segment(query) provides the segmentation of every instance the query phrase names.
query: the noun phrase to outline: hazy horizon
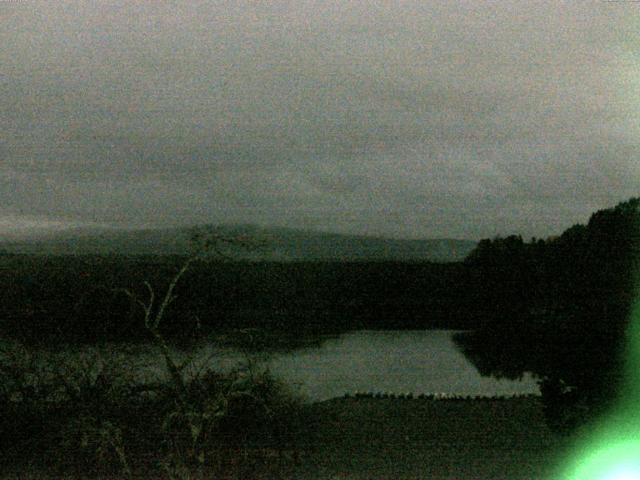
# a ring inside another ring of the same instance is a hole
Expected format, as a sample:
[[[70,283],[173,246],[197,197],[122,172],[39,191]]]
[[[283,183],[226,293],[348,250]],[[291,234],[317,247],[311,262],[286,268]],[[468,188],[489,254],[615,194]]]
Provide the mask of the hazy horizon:
[[[323,235],[335,235],[349,237],[359,237],[372,239],[414,241],[429,240],[454,240],[476,242],[482,239],[474,239],[446,237],[403,237],[387,235],[348,233],[325,229],[310,227],[294,227],[279,225],[271,225],[252,223],[191,224],[161,225],[121,225],[57,222],[49,221],[39,224],[35,221],[29,221],[21,220],[7,227],[8,222],[0,222],[0,242],[27,241],[52,238],[60,234],[86,233],[90,234],[103,231],[112,232],[129,232],[133,233],[148,231],[152,232],[157,231],[186,230],[202,227],[227,228],[254,228],[258,230],[300,232]]]

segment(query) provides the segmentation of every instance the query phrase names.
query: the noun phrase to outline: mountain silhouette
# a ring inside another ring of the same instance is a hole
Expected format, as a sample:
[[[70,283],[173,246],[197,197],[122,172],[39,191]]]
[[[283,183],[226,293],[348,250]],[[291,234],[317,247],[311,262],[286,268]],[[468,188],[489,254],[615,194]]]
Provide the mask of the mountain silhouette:
[[[240,236],[255,239],[261,244],[261,248],[240,257],[259,260],[280,261],[418,261],[451,262],[463,260],[476,246],[476,241],[449,239],[400,239],[322,232],[280,227],[263,227],[252,225],[223,225],[208,228],[221,235],[232,237]],[[57,231],[31,238],[0,241],[0,249],[6,253],[55,255],[105,255],[109,254],[132,255],[180,255],[189,253],[192,228],[184,227],[145,229],[89,228],[82,227]]]

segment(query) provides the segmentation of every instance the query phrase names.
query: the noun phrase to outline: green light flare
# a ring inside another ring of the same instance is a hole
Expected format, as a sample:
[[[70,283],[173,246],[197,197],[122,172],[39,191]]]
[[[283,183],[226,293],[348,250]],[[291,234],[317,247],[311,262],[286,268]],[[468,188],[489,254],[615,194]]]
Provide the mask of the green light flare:
[[[640,301],[634,308],[628,331],[625,364],[625,383],[622,389],[618,405],[608,414],[592,425],[578,441],[570,457],[574,460],[561,478],[565,480],[640,480],[640,315]]]
[[[632,428],[626,423],[618,423],[622,418],[617,422],[615,422],[607,428],[597,430],[596,434],[590,435],[591,441],[585,439],[581,446],[574,451],[573,462],[562,477],[565,480],[640,480],[640,441],[637,428]]]

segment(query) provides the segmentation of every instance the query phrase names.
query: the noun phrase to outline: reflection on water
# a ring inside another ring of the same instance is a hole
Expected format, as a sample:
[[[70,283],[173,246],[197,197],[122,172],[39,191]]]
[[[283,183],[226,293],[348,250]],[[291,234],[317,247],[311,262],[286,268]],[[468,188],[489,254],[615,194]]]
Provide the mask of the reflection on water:
[[[290,385],[310,401],[319,401],[358,391],[362,392],[425,393],[445,393],[459,395],[501,395],[538,393],[537,383],[528,375],[521,381],[499,380],[482,377],[457,349],[451,338],[455,331],[437,330],[420,331],[358,331],[335,336],[328,336],[320,341],[307,342],[304,348],[266,353],[251,353],[251,358],[265,365],[277,377]],[[166,373],[161,355],[153,345],[116,346],[97,349],[88,347],[66,348],[54,354],[70,359],[90,353],[89,358],[109,357],[124,360],[128,371],[134,372],[138,381],[155,381]],[[205,368],[214,368],[221,371],[231,370],[247,359],[247,354],[237,348],[210,343],[191,352],[174,351],[180,361],[193,360],[185,374],[192,375]]]
[[[422,331],[356,331],[327,339],[319,345],[287,353],[271,355],[265,362],[276,376],[293,385],[306,397],[314,401],[327,399],[358,391],[387,392],[401,393],[410,392],[415,394],[440,392],[463,395],[507,395],[515,393],[538,393],[537,383],[528,375],[521,381],[499,380],[482,377],[457,349],[452,340],[453,331],[437,330]],[[229,368],[242,357],[230,350],[217,357],[221,361],[223,368]],[[216,351],[210,347],[202,350],[198,355],[215,357]]]

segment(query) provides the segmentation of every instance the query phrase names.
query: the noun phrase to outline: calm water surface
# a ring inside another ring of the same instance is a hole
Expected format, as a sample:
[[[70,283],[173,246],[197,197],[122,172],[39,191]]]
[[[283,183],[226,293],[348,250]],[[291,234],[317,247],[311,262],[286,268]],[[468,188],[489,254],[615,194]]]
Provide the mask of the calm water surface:
[[[506,395],[516,393],[539,393],[538,386],[532,377],[526,376],[520,381],[498,380],[481,376],[473,366],[456,348],[451,337],[455,331],[440,330],[416,331],[358,331],[327,339],[319,346],[296,350],[290,353],[273,355],[266,362],[272,373],[291,385],[310,400],[319,401],[358,391],[370,392],[419,393],[445,393],[465,395]],[[228,368],[242,357],[233,352],[217,352],[210,347],[200,352],[200,358],[211,356],[222,362],[224,368]]]
[[[320,401],[354,392],[433,393],[444,393],[462,395],[507,395],[517,393],[539,393],[537,383],[528,375],[520,381],[500,380],[482,377],[473,366],[455,347],[452,338],[455,331],[443,330],[415,331],[358,331],[327,338],[314,346],[266,356],[261,360],[273,374],[291,386],[310,401]],[[152,345],[143,346],[107,348],[103,354],[123,354],[127,359],[127,369],[141,381],[156,379],[165,374],[163,359]],[[209,366],[224,371],[233,368],[248,358],[239,351],[210,344],[193,352],[192,371]],[[87,354],[83,348],[56,353],[68,357]],[[187,354],[176,352],[177,357],[186,358]],[[95,349],[87,348],[94,351],[88,358],[95,358]]]

